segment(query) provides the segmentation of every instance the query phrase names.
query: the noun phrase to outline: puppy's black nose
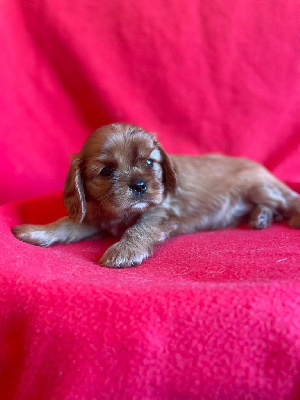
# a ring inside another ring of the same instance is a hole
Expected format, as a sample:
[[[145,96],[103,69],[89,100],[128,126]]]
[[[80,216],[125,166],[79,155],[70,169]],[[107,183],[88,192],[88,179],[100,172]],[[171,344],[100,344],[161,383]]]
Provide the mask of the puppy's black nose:
[[[147,182],[142,179],[134,179],[129,185],[129,186],[132,190],[134,192],[139,195],[143,194],[147,189]]]

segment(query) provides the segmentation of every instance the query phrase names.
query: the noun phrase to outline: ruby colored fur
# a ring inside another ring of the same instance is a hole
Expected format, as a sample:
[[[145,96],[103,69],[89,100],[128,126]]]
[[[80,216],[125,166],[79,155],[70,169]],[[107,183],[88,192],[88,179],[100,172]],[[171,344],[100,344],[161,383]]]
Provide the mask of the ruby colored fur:
[[[300,231],[278,222],[264,231],[255,231],[244,225],[236,229],[193,234],[171,238],[156,248],[154,256],[135,269],[113,270],[97,266],[97,260],[115,239],[95,239],[73,244],[41,248],[17,241],[10,231],[12,226],[22,223],[47,223],[65,214],[62,192],[71,154],[78,151],[91,131],[106,123],[121,121],[137,124],[155,133],[168,153],[196,153],[217,152],[248,157],[264,164],[278,177],[300,192],[299,33],[299,4],[297,0],[251,1],[226,0],[198,1],[168,1],[110,0],[73,2],[53,0],[35,1],[8,0],[2,3],[0,17],[1,69],[0,168],[1,182],[0,207],[0,400],[149,400],[300,399]]]

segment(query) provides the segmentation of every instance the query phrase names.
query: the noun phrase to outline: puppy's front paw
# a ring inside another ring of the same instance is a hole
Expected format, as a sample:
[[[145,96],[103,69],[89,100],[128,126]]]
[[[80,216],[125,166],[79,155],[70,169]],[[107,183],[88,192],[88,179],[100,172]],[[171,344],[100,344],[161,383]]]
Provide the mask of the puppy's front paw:
[[[145,249],[137,248],[133,245],[131,243],[127,243],[120,241],[108,248],[99,262],[99,264],[106,267],[117,268],[122,268],[140,265],[144,259],[150,256],[149,252]]]
[[[37,226],[35,225],[25,224],[23,225],[18,225],[12,228],[12,232],[16,238],[20,240],[21,241],[34,245],[38,246],[47,247],[52,244],[49,235],[43,230]]]

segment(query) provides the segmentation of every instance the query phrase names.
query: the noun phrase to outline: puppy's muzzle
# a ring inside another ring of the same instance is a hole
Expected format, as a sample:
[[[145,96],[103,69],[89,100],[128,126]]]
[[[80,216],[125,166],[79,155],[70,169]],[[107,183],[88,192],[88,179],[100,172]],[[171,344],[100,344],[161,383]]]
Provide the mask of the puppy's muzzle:
[[[130,189],[137,195],[140,195],[147,191],[147,183],[145,180],[141,179],[134,179],[129,185]]]

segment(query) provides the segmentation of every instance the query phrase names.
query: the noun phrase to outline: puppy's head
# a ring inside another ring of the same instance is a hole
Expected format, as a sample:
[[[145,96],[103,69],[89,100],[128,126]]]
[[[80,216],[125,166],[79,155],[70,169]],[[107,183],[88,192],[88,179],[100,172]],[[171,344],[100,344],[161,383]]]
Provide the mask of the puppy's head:
[[[64,196],[69,215],[75,222],[82,222],[86,212],[86,201],[91,201],[97,205],[100,214],[113,218],[118,218],[126,215],[142,213],[149,208],[161,203],[165,195],[176,191],[176,176],[171,161],[156,139],[154,135],[136,126],[124,124],[111,124],[96,130],[86,141],[80,153],[73,157],[65,186]]]

